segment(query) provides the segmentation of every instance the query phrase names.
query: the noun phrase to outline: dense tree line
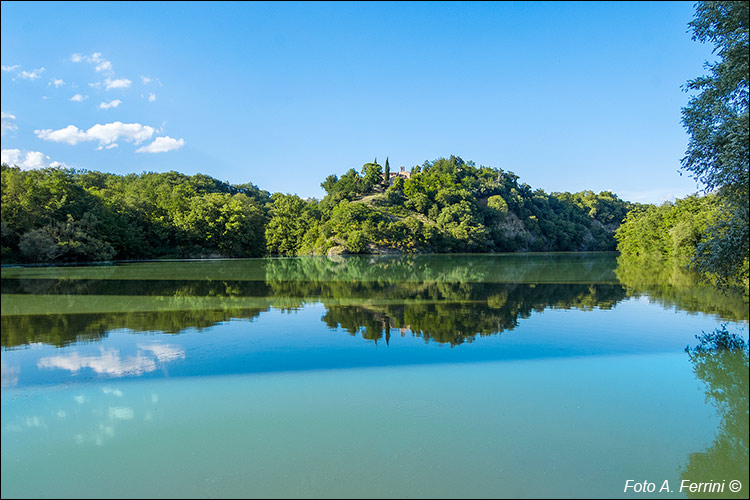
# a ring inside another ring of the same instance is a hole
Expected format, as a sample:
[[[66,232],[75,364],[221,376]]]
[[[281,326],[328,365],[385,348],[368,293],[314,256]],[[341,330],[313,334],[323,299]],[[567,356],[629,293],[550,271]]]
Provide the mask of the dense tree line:
[[[253,257],[265,254],[264,230],[267,220],[270,195],[251,184],[232,185],[201,174],[189,176],[175,172],[134,174],[122,176],[98,172],[50,168],[39,170],[23,171],[16,167],[2,165],[2,257],[4,262],[60,262],[169,257],[177,258],[223,256],[230,257]]]
[[[618,249],[623,255],[633,258],[658,258],[671,259],[686,266],[695,257],[696,249],[705,236],[707,228],[720,212],[720,203],[715,195],[700,196],[694,195],[671,202],[666,202],[659,206],[653,205],[644,205],[630,211],[615,235],[619,242]]]
[[[341,253],[485,252],[615,250],[614,231],[632,206],[610,192],[550,193],[519,183],[516,174],[473,164],[453,156],[412,168],[410,178],[387,178],[376,160],[341,176],[329,175],[322,184],[327,194],[322,200],[305,200],[295,195],[276,193],[272,195],[251,184],[232,185],[201,174],[189,176],[175,172],[120,175],[69,169],[21,170],[14,166],[2,165],[2,255],[4,262],[62,262],[159,258],[240,257]]]
[[[651,267],[654,262],[667,267],[678,267],[695,271],[690,278],[694,280],[702,280],[726,288],[744,288],[746,296],[748,291],[747,266],[748,255],[744,255],[745,272],[741,268],[721,273],[721,269],[703,266],[695,264],[701,259],[700,252],[705,252],[712,244],[711,239],[715,237],[712,232],[722,220],[726,221],[727,214],[725,200],[715,192],[704,196],[693,195],[660,205],[642,205],[630,211],[615,234],[618,244],[617,249],[628,262],[645,269]]]
[[[642,205],[630,211],[615,233],[615,237],[618,241],[617,248],[630,267],[650,268],[654,264],[665,267],[676,267],[696,271],[690,275],[693,282],[702,280],[724,288],[742,288],[747,297],[748,291],[747,264],[749,255],[738,254],[733,258],[740,261],[740,265],[729,270],[698,264],[703,258],[700,253],[709,251],[717,242],[713,240],[717,225],[728,222],[726,200],[716,192],[703,196],[694,195],[659,205]],[[741,266],[744,257],[744,268]]]

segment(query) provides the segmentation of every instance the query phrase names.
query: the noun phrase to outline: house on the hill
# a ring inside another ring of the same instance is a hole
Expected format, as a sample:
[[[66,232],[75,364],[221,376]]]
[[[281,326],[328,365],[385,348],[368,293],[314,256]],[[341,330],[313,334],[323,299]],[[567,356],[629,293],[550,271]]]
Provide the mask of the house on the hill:
[[[400,177],[406,180],[406,179],[410,179],[411,175],[410,171],[406,171],[404,166],[400,166],[400,171],[396,172],[390,172],[389,179],[389,183],[392,184],[396,177]]]

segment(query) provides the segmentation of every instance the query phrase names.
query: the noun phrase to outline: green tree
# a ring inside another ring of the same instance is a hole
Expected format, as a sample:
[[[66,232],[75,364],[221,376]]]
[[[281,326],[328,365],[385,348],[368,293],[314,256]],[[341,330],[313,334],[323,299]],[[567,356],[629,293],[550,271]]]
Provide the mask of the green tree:
[[[622,224],[617,230],[615,236],[619,242],[617,247],[621,254],[631,257],[644,258],[675,258],[685,266],[695,257],[696,247],[700,245],[705,236],[706,228],[715,219],[717,212],[717,196],[712,194],[701,197],[694,195],[678,200],[674,203],[666,202],[659,206],[650,205],[630,211]]]
[[[27,232],[20,237],[19,245],[19,249],[22,255],[27,259],[33,262],[48,262],[54,260],[58,254],[58,248],[54,239],[47,228],[38,228]]]
[[[381,183],[383,172],[381,166],[375,162],[376,163],[368,163],[363,165],[361,187],[362,193],[367,193],[372,191],[374,187]]]
[[[504,199],[499,195],[495,195],[488,198],[487,203],[487,207],[491,209],[495,212],[501,215],[507,214],[508,210],[508,206]]]
[[[448,251],[484,251],[486,242],[486,229],[474,212],[473,206],[468,202],[464,200],[456,204],[443,208],[436,220],[438,226],[444,231],[446,239],[445,243]]]
[[[308,213],[308,207],[305,201],[295,195],[286,195],[276,192],[272,197],[273,202],[270,211],[271,217],[265,231],[266,243],[268,252],[273,255],[283,255],[292,256],[298,253],[302,245],[302,240],[312,221]]]
[[[188,235],[188,242],[195,246],[196,250],[188,249],[190,253],[198,252],[203,253],[211,250],[218,251],[221,255],[231,257],[256,257],[265,254],[265,220],[261,209],[249,198],[241,194],[230,195],[226,193],[211,193],[191,198],[189,210],[178,215],[174,224]]]
[[[384,168],[383,183],[382,183],[385,190],[389,186],[390,182],[390,171],[389,160],[387,156]]]
[[[109,243],[97,237],[99,222],[94,215],[87,212],[79,221],[68,215],[66,222],[58,221],[46,226],[29,231],[20,238],[19,249],[22,255],[27,259],[34,262],[63,261],[86,261],[109,260],[114,256],[115,251]]]
[[[748,93],[748,27],[749,3],[741,1],[705,1],[697,3],[695,17],[689,24],[693,32],[692,40],[712,43],[718,58],[715,62],[705,64],[711,74],[688,81],[685,90],[697,92],[682,111],[682,121],[691,137],[686,154],[682,161],[682,168],[704,185],[706,191],[716,191],[724,203],[723,214],[707,231],[707,237],[698,245],[694,266],[703,273],[715,275],[722,286],[743,281],[747,288],[748,272],[748,146],[749,142]]]
[[[346,243],[346,247],[349,252],[355,254],[364,253],[367,247],[367,238],[362,231],[356,230],[349,232]]]
[[[325,190],[327,194],[331,195],[335,193],[336,189],[336,186],[338,182],[338,178],[336,175],[332,174],[327,176],[325,180],[321,183],[321,187]]]

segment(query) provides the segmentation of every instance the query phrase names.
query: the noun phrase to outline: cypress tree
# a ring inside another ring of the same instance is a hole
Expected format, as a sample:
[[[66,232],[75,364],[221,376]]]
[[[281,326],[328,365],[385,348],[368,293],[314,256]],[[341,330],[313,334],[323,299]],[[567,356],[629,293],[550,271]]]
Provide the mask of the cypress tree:
[[[388,157],[387,156],[384,169],[384,176],[383,184],[386,189],[389,185],[390,172],[389,161]]]

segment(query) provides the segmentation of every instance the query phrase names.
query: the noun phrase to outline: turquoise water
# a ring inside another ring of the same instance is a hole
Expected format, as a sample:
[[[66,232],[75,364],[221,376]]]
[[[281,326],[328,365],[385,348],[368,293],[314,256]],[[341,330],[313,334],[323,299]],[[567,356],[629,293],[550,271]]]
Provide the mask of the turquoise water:
[[[723,325],[747,340],[747,306],[743,299],[715,295],[693,287],[675,286],[665,292],[627,280],[611,254],[522,256],[432,256],[367,259],[261,259],[238,261],[144,263],[93,267],[2,269],[2,497],[592,497],[645,496],[623,490],[628,479],[670,484],[672,491],[649,496],[680,497],[680,480],[713,481],[747,471],[747,356],[711,359],[702,365],[683,350],[701,333]],[[706,394],[722,389],[723,401]],[[701,466],[707,458],[719,468]]]

